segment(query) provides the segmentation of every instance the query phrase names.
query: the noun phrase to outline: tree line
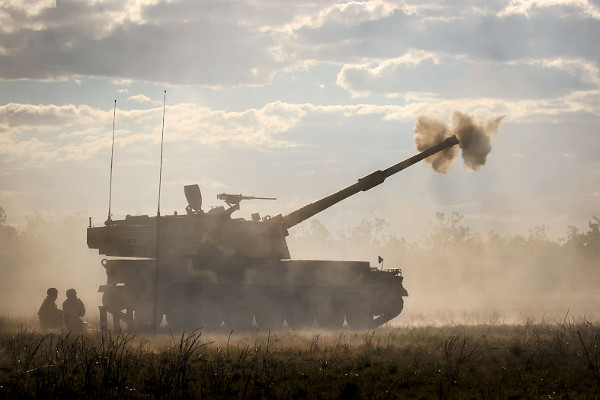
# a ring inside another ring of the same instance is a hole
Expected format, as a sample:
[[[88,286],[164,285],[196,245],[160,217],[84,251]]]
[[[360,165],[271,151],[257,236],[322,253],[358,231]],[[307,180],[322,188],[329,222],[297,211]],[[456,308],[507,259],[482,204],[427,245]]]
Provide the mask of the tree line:
[[[600,277],[600,218],[593,216],[586,229],[580,230],[574,226],[568,226],[564,237],[554,238],[545,225],[535,226],[525,235],[490,232],[486,235],[475,232],[466,224],[463,216],[455,212],[447,214],[441,212],[436,214],[431,232],[412,240],[385,233],[390,230],[384,218],[365,218],[358,225],[332,235],[317,219],[310,220],[299,229],[294,230],[288,241],[293,259],[372,260],[376,266],[377,256],[382,256],[386,268],[401,267],[404,271],[409,292],[449,294],[460,291],[502,298],[506,293],[514,291],[544,296],[563,291],[572,294],[595,290]],[[0,266],[3,278],[0,288],[0,314],[5,307],[11,309],[34,297],[38,302],[48,286],[76,286],[94,293],[98,285],[104,283],[104,271],[99,265],[100,255],[86,246],[87,219],[82,213],[58,218],[46,217],[37,212],[26,217],[24,225],[18,228],[8,225],[6,212],[0,206]]]

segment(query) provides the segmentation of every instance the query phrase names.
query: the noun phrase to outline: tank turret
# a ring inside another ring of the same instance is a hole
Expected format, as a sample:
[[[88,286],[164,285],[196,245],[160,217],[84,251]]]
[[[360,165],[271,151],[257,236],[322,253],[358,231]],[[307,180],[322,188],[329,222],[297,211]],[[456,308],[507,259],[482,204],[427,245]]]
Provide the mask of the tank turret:
[[[409,295],[403,286],[403,279],[398,269],[379,270],[362,261],[291,260],[286,241],[288,229],[351,196],[379,185],[388,177],[432,155],[458,144],[458,139],[454,135],[435,146],[390,167],[367,175],[350,186],[287,214],[261,218],[255,213],[250,221],[231,217],[239,209],[242,200],[274,200],[274,198],[238,195],[222,193],[216,196],[229,207],[217,207],[207,211],[202,210],[202,196],[198,185],[185,186],[184,190],[188,203],[185,214],[128,216],[122,220],[108,219],[102,227],[88,226],[87,245],[105,256],[120,257],[101,261],[107,272],[107,283],[99,288],[104,292],[100,323],[106,328],[106,312],[112,313],[114,324],[123,321],[132,326],[154,329],[164,316],[171,327],[179,328],[276,329],[284,327],[297,328],[316,326],[331,328],[363,328],[379,326],[397,316],[403,310],[403,296]]]

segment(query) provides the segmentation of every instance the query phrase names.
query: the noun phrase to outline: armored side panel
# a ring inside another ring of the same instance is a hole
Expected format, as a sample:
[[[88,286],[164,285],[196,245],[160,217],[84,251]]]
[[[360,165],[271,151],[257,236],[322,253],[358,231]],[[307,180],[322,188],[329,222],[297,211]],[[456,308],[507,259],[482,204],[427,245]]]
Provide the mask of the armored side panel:
[[[103,264],[107,273],[107,284],[101,288],[104,293],[103,304],[113,315],[120,314],[134,316],[138,324],[147,325],[151,323],[154,310],[154,297],[153,286],[154,274],[158,272],[157,312],[165,317],[173,327],[188,329],[202,328],[217,329],[222,326],[228,329],[245,330],[255,326],[262,329],[299,328],[317,326],[327,328],[342,328],[345,324],[353,328],[365,328],[386,322],[399,314],[403,306],[402,296],[408,295],[402,284],[402,277],[395,273],[371,270],[368,262],[347,261],[299,260],[273,261],[263,260],[233,260],[225,269],[221,266],[195,265],[192,261],[179,258],[164,258],[157,265],[156,260],[105,260]]]

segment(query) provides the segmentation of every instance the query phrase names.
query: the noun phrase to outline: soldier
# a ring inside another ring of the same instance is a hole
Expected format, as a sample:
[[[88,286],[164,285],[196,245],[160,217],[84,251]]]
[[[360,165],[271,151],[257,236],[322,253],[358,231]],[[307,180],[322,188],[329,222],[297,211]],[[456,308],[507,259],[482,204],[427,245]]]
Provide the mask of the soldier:
[[[52,329],[58,329],[62,327],[63,318],[63,314],[62,310],[58,309],[56,303],[58,292],[57,288],[49,288],[47,291],[47,295],[42,304],[38,312],[38,315],[41,327],[43,330]]]
[[[81,333],[83,330],[84,324],[80,317],[85,316],[85,307],[83,303],[77,296],[77,292],[73,289],[66,290],[67,299],[63,302],[63,306],[64,320],[67,330],[76,333]]]

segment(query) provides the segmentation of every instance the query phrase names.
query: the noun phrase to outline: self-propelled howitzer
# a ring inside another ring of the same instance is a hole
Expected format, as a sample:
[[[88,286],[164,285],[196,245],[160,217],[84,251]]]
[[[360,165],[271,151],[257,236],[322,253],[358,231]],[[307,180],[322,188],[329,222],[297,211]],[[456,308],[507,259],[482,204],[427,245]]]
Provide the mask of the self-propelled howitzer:
[[[115,328],[120,321],[139,328],[154,328],[165,318],[171,328],[180,329],[261,329],[298,328],[316,326],[327,328],[341,328],[345,326],[359,329],[378,326],[397,316],[403,310],[403,296],[409,295],[402,284],[403,279],[398,269],[380,270],[360,261],[292,260],[285,239],[290,228],[350,196],[377,186],[390,176],[432,155],[458,144],[458,139],[453,136],[435,146],[384,170],[378,170],[360,179],[354,184],[288,214],[262,218],[257,214],[252,214],[252,221],[230,217],[239,208],[241,200],[274,199],[221,193],[218,198],[225,201],[229,208],[217,207],[206,212],[202,211],[202,196],[197,184],[184,187],[188,204],[185,215],[129,216],[122,220],[108,219],[102,227],[89,226],[87,234],[88,246],[107,256],[118,257],[101,261],[107,272],[107,283],[98,290],[104,293],[101,311],[101,324],[106,328],[106,312],[112,313]]]

